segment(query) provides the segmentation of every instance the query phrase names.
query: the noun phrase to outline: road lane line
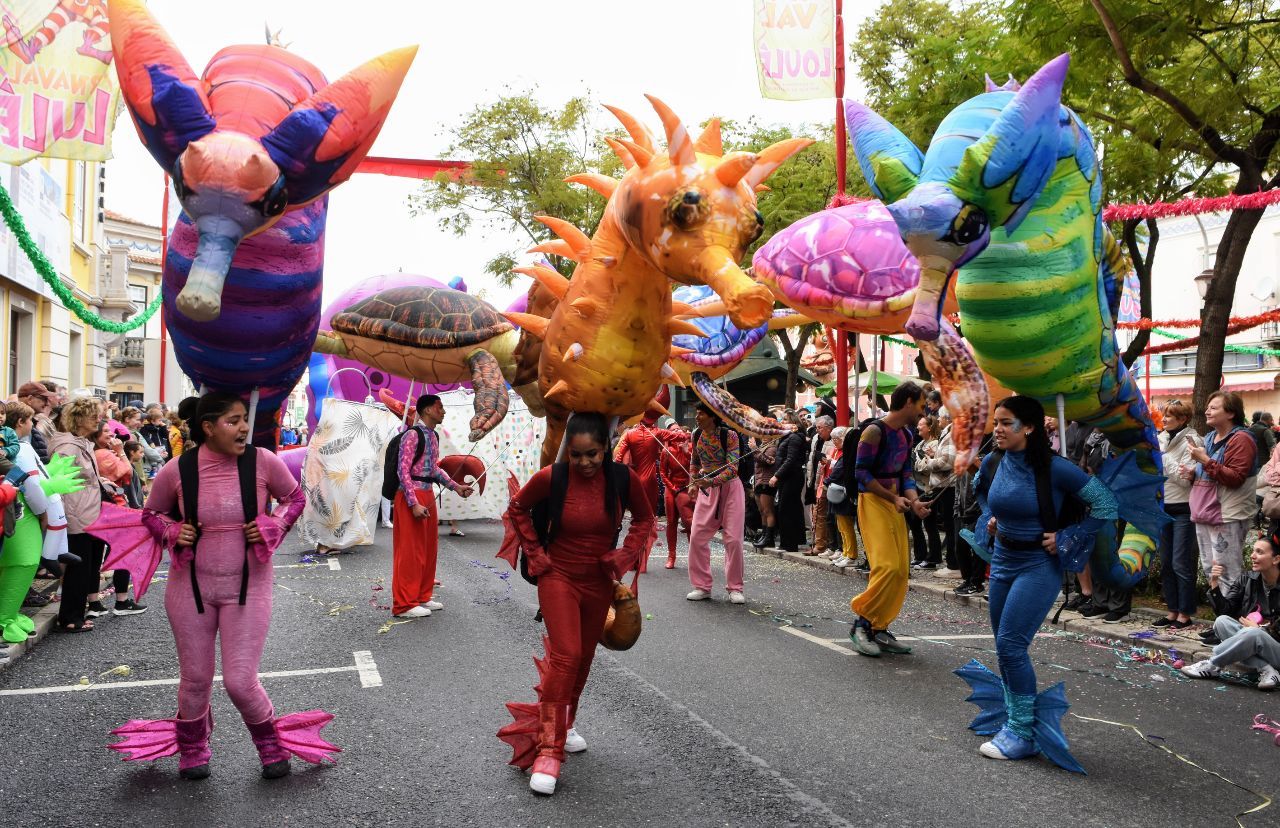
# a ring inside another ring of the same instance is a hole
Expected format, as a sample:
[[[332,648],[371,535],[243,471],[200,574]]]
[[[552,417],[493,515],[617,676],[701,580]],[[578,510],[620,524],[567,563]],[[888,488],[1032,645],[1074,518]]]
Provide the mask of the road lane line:
[[[844,655],[853,655],[854,651],[849,648],[837,645],[834,641],[815,636],[801,630],[791,627],[784,626],[779,628],[782,631]]]
[[[362,687],[375,687],[382,686],[381,678],[371,655],[367,650],[356,654],[356,663],[352,665],[337,667],[288,670],[259,673],[259,679],[292,677],[350,672],[358,672]],[[79,684],[4,690],[0,690],[0,697],[91,691],[121,688],[137,688],[178,685],[180,679],[171,678],[118,682],[93,683],[86,685]],[[220,683],[223,679],[222,675],[216,675],[213,680]],[[361,661],[361,656],[368,657],[366,662]]]
[[[331,571],[341,571],[341,565],[339,561],[336,557],[331,556],[327,558],[327,562],[328,566]]]
[[[353,655],[357,672],[359,676],[362,688],[381,687],[383,681],[370,651],[355,651]]]

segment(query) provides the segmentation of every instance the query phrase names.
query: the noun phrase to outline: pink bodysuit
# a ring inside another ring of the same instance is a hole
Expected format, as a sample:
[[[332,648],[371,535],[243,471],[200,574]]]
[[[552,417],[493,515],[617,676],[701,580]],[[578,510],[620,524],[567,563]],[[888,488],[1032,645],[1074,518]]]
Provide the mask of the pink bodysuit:
[[[246,547],[244,520],[236,458],[201,447],[199,457],[198,519],[201,531],[193,555],[204,611],[197,612],[191,580],[191,550],[173,545],[181,525],[168,516],[176,508],[183,509],[178,459],[169,462],[158,472],[145,508],[144,521],[154,537],[171,552],[171,565],[164,603],[175,638],[180,667],[179,718],[200,717],[209,705],[215,668],[215,637],[221,636],[222,671],[227,692],[248,725],[271,718],[273,707],[257,676],[270,621],[273,585],[272,554],[303,510],[304,494],[281,459],[269,451],[257,451],[258,526],[266,544],[248,549],[249,573],[245,605],[238,605]],[[272,516],[265,513],[269,495],[280,502]]]

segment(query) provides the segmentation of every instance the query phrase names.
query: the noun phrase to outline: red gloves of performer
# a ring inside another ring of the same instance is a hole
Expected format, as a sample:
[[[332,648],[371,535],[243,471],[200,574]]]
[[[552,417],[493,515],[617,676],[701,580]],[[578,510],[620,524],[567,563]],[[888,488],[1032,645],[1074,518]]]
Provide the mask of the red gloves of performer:
[[[602,555],[599,562],[601,573],[613,580],[620,580],[624,574],[634,568],[634,554],[626,548],[618,548]]]
[[[529,576],[538,577],[552,570],[552,565],[551,559],[544,549],[539,548],[535,550],[525,549],[525,555]]]

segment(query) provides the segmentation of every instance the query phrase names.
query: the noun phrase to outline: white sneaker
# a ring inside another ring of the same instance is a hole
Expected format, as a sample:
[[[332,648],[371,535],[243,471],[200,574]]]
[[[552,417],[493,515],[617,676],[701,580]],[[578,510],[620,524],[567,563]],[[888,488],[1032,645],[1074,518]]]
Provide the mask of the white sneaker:
[[[557,781],[557,777],[548,774],[540,773],[532,773],[530,779],[529,787],[533,792],[545,795],[552,795],[555,791]]]
[[[396,616],[398,618],[417,618],[430,616],[432,613],[431,609],[424,606],[416,606]]]
[[[393,529],[393,523],[389,521],[382,521],[381,524],[381,528],[388,529]]]
[[[1274,666],[1268,665],[1260,670],[1257,688],[1261,690],[1271,690],[1280,686],[1280,672]]]
[[[430,600],[421,605],[423,607],[431,611],[439,611],[444,608],[441,602],[434,600]]]
[[[844,556],[842,551],[838,550],[834,550],[822,556],[823,557],[830,561],[836,561]]]
[[[1221,669],[1208,660],[1202,660],[1181,668],[1181,672],[1186,675],[1195,678],[1213,678],[1219,675]]]
[[[577,733],[576,728],[571,728],[567,731],[564,747],[565,752],[571,754],[583,752],[587,750],[587,744],[585,740],[581,735]]]
[[[839,559],[833,561],[833,565],[838,568],[843,569],[849,566],[853,563],[853,560],[842,555]]]
[[[700,601],[710,599],[710,592],[702,589],[694,589],[686,595],[687,600],[692,601]]]
[[[729,591],[728,594],[729,600],[731,604],[741,605],[746,603],[744,595],[741,591]]]

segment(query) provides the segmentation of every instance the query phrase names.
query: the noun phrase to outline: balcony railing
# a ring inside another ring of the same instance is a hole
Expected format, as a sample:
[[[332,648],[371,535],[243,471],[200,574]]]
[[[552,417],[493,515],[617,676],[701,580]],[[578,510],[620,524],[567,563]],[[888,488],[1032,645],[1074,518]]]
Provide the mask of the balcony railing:
[[[1273,341],[1280,340],[1280,322],[1274,321],[1263,323],[1259,328],[1259,335],[1263,341]],[[1273,308],[1268,310],[1275,310]]]
[[[145,360],[145,338],[138,338],[130,337],[108,350],[108,366],[116,368],[142,366]]]

